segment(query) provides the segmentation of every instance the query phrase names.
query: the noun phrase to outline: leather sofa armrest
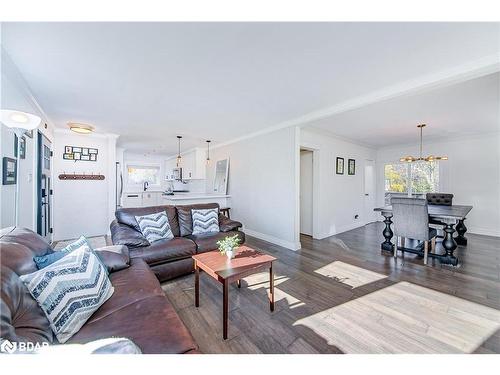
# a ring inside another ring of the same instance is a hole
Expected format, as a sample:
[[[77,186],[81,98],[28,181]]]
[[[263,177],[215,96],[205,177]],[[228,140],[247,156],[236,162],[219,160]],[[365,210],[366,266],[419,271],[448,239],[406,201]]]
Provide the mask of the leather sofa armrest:
[[[235,231],[242,227],[242,223],[238,221],[232,220],[228,218],[224,215],[223,214],[219,214],[219,226],[220,232],[224,232]]]
[[[115,245],[124,245],[130,248],[149,246],[150,244],[146,239],[140,232],[129,226],[125,224],[120,223],[115,219],[110,225],[110,227],[112,242]]]
[[[115,245],[111,246],[107,246],[95,249],[99,257],[107,268],[109,273],[115,272],[129,267],[130,263],[129,251],[127,247],[123,245]]]

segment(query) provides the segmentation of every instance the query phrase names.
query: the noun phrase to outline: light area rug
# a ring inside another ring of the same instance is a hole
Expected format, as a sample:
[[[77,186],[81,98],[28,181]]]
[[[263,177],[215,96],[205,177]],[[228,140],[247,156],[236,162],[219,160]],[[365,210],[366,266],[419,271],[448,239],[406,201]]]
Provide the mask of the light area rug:
[[[106,236],[96,236],[94,237],[87,237],[91,245],[94,249],[101,247],[107,246]],[[53,245],[54,250],[60,250],[64,248],[66,246],[77,240],[77,239],[78,238],[74,239],[59,241],[55,242]]]

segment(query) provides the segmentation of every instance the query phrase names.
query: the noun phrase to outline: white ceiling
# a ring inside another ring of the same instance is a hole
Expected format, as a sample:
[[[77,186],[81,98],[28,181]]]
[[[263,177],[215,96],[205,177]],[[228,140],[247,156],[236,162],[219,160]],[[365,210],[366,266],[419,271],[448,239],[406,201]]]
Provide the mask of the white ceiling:
[[[453,137],[496,132],[500,131],[500,74],[496,73],[453,85],[413,95],[406,95],[368,105],[320,120],[309,123],[306,127],[315,128],[377,148],[402,143],[417,142],[419,135],[416,125],[422,123],[429,125],[424,130],[424,138],[431,139]]]
[[[176,134],[185,135],[184,148],[205,144],[204,139],[212,139],[214,143],[227,141],[398,83],[444,70],[500,52],[499,24],[477,23],[9,23],[2,26],[2,44],[27,81],[37,99],[56,126],[63,127],[69,121],[87,122],[95,125],[99,131],[120,134],[119,145],[136,151],[155,150],[171,154],[177,152]],[[405,118],[394,116],[393,124],[422,122],[425,118]],[[364,122],[363,131],[386,125],[386,120]],[[337,127],[326,123],[317,125],[341,133]],[[349,128],[347,136],[357,138]],[[374,144],[385,142],[379,139]]]

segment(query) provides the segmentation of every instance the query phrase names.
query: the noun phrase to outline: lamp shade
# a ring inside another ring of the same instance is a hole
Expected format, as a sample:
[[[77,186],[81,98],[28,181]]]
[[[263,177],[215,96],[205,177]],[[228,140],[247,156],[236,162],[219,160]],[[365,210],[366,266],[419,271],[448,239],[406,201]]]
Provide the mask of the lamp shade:
[[[4,109],[0,109],[0,120],[6,127],[12,128],[23,129],[29,131],[37,128],[41,121],[41,118],[35,115],[20,111]]]

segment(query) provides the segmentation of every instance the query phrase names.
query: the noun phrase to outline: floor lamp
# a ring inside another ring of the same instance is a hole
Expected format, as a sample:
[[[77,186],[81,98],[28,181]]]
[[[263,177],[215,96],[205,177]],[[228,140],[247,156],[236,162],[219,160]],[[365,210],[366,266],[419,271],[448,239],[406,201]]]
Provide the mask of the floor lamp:
[[[19,178],[20,162],[19,164],[20,154],[21,137],[27,132],[37,128],[41,121],[40,117],[24,112],[14,110],[0,109],[0,122],[12,130],[17,137],[16,171],[16,183],[15,206],[15,226],[19,227],[19,206],[20,184]]]

